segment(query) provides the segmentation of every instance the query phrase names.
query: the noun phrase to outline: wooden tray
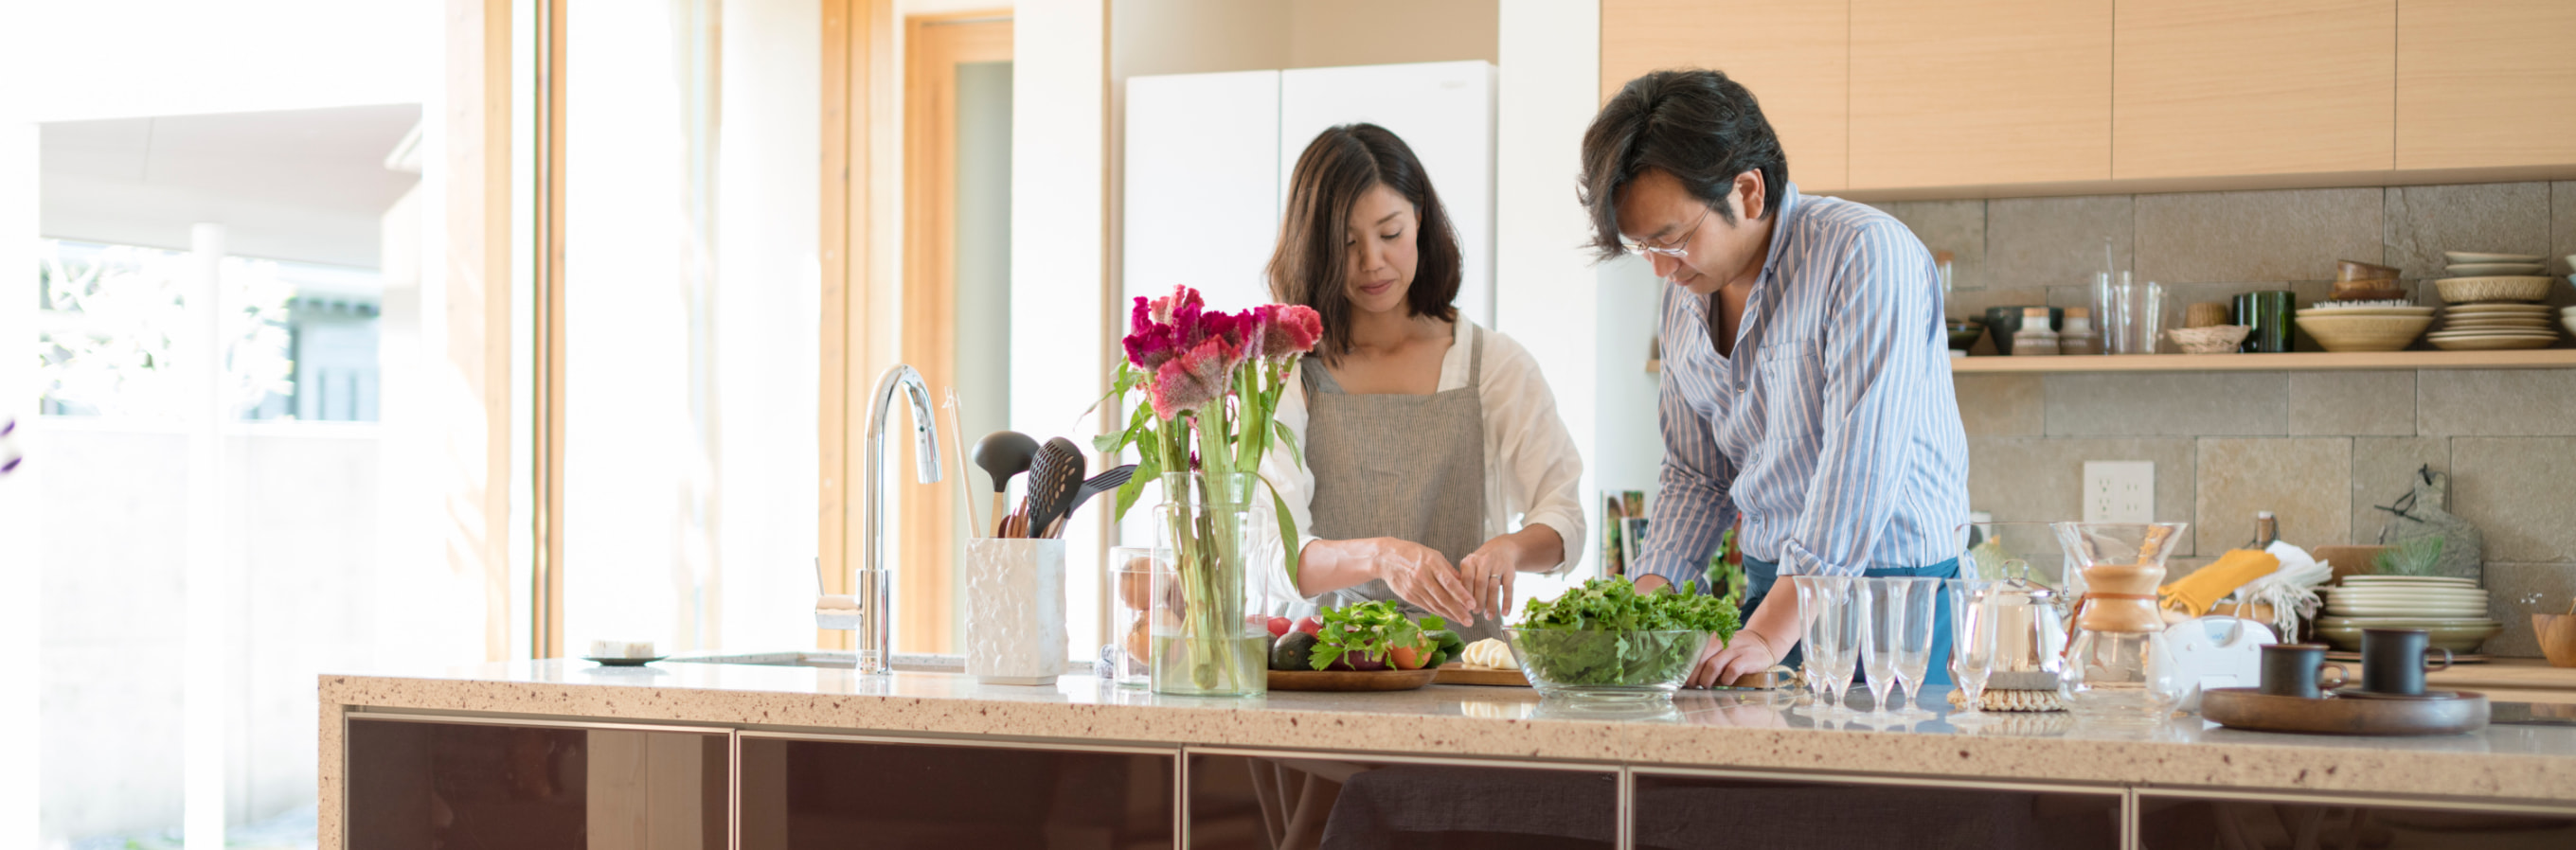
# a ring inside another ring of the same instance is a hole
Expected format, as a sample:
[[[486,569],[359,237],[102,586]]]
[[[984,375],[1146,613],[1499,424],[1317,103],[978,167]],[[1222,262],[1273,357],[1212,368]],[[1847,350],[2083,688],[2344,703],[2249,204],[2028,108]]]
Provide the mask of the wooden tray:
[[[1461,662],[1454,662],[1439,668],[1435,683],[1450,685],[1502,686],[1528,687],[1529,683],[1521,670],[1513,669],[1470,667]]]
[[[2482,654],[2456,653],[2451,657],[2453,665],[2470,664],[2483,664],[2493,661],[2493,656]],[[2330,650],[2326,655],[2327,661],[2340,662],[2359,662],[2362,658],[2358,651]]]
[[[2385,736],[2459,734],[2477,731],[2487,726],[2491,709],[2485,695],[2461,690],[2451,699],[2388,699],[2304,698],[2266,695],[2253,688],[2216,688],[2203,692],[2201,710],[2206,719],[2232,728],[2277,732]]]
[[[1418,689],[1430,683],[1438,673],[1435,669],[1415,670],[1345,671],[1291,671],[1271,670],[1267,672],[1267,685],[1270,690],[1291,691],[1394,691]]]

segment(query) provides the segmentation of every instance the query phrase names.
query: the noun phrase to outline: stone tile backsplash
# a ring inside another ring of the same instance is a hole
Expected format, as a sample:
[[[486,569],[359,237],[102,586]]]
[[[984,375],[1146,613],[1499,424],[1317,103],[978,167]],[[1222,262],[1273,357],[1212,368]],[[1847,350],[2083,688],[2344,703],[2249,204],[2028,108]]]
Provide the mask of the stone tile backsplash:
[[[2576,369],[2432,371],[1998,375],[1960,375],[1956,386],[1971,444],[1971,504],[2003,521],[2064,519],[2081,516],[2081,469],[2088,460],[2146,460],[2156,463],[2156,518],[2195,524],[2174,563],[2178,575],[2248,538],[2255,509],[2281,514],[2284,538],[2305,545],[2376,542],[2390,515],[2385,510],[2424,467],[2451,474],[2448,508],[2482,529],[2493,613],[2506,627],[2485,649],[2505,656],[2537,656],[2528,616],[2533,610],[2564,612],[2576,590]],[[2022,304],[2083,305],[2109,236],[2116,265],[2171,288],[2176,306],[2257,289],[2292,289],[2303,303],[2329,297],[2336,259],[2372,260],[2404,269],[2409,289],[2428,301],[2446,249],[2548,253],[2551,275],[2576,273],[2561,257],[2576,253],[2576,181],[2437,186],[1882,203],[1936,250],[1951,250],[1959,261],[1949,314],[1979,317],[1986,307]],[[2551,302],[2576,305],[2576,286],[2558,285]]]

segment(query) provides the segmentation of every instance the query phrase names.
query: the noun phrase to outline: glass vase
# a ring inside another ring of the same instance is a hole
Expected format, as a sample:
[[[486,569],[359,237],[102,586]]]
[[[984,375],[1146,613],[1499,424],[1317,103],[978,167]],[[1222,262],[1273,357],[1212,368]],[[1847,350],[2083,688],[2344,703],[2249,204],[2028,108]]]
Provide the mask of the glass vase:
[[[1153,597],[1153,652],[1150,687],[1158,693],[1209,696],[1252,696],[1264,694],[1270,636],[1266,627],[1268,547],[1254,535],[1250,507],[1257,483],[1255,475],[1239,473],[1173,473],[1161,477],[1166,501],[1156,511],[1160,547],[1168,555],[1157,567],[1167,571]]]

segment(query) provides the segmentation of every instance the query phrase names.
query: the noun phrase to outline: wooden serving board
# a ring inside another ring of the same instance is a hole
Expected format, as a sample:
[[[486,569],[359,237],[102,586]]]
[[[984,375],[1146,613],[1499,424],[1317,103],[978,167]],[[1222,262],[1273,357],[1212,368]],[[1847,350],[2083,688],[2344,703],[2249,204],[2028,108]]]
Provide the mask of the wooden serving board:
[[[2491,713],[2486,695],[2461,690],[2454,699],[2418,699],[2308,698],[2266,695],[2253,688],[2219,688],[2203,691],[2201,712],[2208,720],[2234,728],[2260,731],[2352,735],[2435,735],[2473,732],[2486,727]]]
[[[1529,683],[1521,670],[1467,666],[1462,662],[1453,662],[1438,669],[1435,683],[1453,685],[1499,686],[1528,687]]]
[[[1421,669],[1417,670],[1344,671],[1291,671],[1271,670],[1267,672],[1267,685],[1270,690],[1291,691],[1394,691],[1418,689],[1430,683],[1437,674],[1436,670]]]

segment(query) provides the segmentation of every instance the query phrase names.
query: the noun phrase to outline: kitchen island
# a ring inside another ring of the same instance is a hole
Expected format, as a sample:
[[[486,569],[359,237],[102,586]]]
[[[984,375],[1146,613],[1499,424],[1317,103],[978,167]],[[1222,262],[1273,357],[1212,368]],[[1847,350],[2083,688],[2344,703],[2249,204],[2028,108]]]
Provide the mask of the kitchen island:
[[[2476,734],[2429,738],[2347,738],[2240,732],[2184,718],[2151,730],[2087,729],[2060,715],[1998,715],[1991,725],[1952,725],[1944,717],[1815,719],[1787,693],[1685,692],[1667,703],[1545,702],[1528,689],[1456,686],[1373,694],[1275,693],[1249,700],[1159,696],[1069,675],[1050,687],[980,685],[965,675],[903,672],[876,678],[828,667],[664,662],[634,669],[552,659],[412,674],[326,675],[320,680],[322,847],[453,846],[460,832],[522,836],[540,846],[722,847],[883,846],[1373,846],[1371,836],[1445,836],[1487,846],[1858,846],[1852,842],[1903,839],[1902,846],[2210,846],[2210,836],[2349,837],[2416,840],[2477,828],[2475,847],[2566,846],[2576,839],[2576,725],[2496,725]]]

